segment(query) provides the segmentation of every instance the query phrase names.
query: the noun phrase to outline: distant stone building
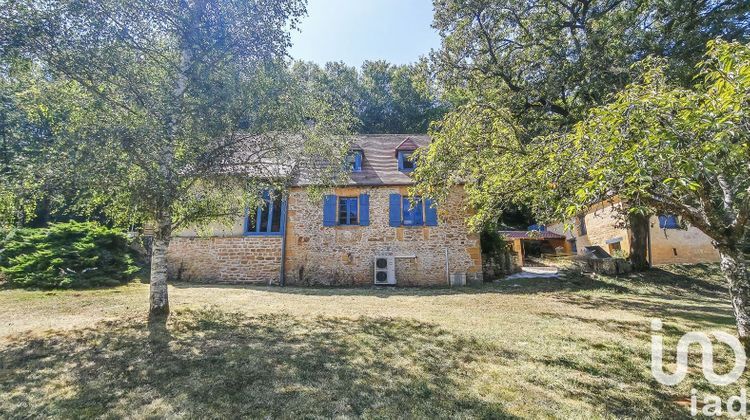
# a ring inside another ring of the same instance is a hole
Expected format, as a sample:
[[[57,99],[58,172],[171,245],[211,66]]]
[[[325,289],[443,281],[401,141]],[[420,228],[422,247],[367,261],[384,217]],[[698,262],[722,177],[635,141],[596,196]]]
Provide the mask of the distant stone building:
[[[437,206],[429,200],[409,196],[408,189],[413,183],[410,173],[415,168],[410,156],[416,149],[429,143],[428,136],[384,135],[367,135],[356,138],[350,162],[350,172],[348,181],[329,191],[321,203],[312,202],[306,189],[311,187],[301,180],[296,181],[286,197],[267,201],[267,205],[254,210],[229,229],[217,227],[207,238],[191,230],[179,232],[172,240],[167,254],[170,278],[193,281],[214,282],[308,285],[316,284],[339,285],[393,284],[413,286],[447,285],[451,274],[465,275],[469,282],[482,280],[482,266],[479,236],[469,232],[465,220],[469,215],[462,187],[457,187],[446,201]]]
[[[566,237],[566,249],[581,255],[585,254],[587,247],[599,246],[611,255],[628,253],[632,236],[630,231],[619,222],[617,217],[622,205],[618,199],[611,202],[603,202],[590,207],[588,212],[569,222],[573,230],[565,230],[562,222],[548,226],[546,230]],[[676,216],[669,215],[651,216],[650,221],[648,256],[652,264],[719,262],[720,258],[709,237],[696,227],[683,225]]]

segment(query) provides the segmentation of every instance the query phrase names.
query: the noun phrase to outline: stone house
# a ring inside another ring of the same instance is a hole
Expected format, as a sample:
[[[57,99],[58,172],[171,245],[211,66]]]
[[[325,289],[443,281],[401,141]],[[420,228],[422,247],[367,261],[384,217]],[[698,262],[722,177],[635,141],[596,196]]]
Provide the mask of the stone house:
[[[479,235],[470,232],[465,222],[469,213],[462,188],[457,187],[447,200],[437,205],[429,200],[409,196],[408,189],[414,183],[410,173],[415,168],[410,156],[416,149],[429,143],[429,137],[414,135],[362,135],[355,139],[350,157],[348,179],[325,194],[321,203],[313,200],[307,190],[311,185],[299,179],[293,183],[286,196],[271,200],[269,195],[265,205],[253,210],[230,228],[215,227],[207,237],[189,229],[177,233],[171,242],[168,252],[169,276],[174,279],[206,282],[305,285],[350,285],[391,284],[407,286],[426,286],[447,285],[452,273],[465,274],[468,281],[482,281],[482,265]]]
[[[574,254],[584,255],[589,247],[599,246],[611,255],[615,255],[628,252],[632,236],[631,232],[619,222],[618,215],[622,208],[622,202],[616,199],[609,202],[602,202],[590,207],[587,213],[568,223],[574,226],[572,230],[566,230],[563,223],[558,223],[547,226],[547,230],[556,234],[565,236],[567,242],[565,248]],[[711,239],[698,228],[681,223],[677,216],[670,215],[660,215],[649,218],[648,258],[652,265],[679,263],[703,263],[721,261],[718,252],[713,246]]]

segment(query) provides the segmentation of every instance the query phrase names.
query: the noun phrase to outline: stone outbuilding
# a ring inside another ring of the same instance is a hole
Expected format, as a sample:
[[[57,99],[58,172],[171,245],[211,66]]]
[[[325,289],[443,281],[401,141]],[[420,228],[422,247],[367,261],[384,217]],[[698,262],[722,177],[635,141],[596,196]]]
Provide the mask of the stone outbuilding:
[[[629,249],[632,238],[632,231],[622,223],[619,216],[623,210],[623,204],[618,198],[610,201],[598,203],[590,207],[586,213],[568,222],[568,230],[562,222],[547,226],[547,231],[564,236],[566,240],[566,248],[574,254],[585,255],[592,250],[599,248],[614,256],[624,256]],[[699,229],[682,222],[676,215],[654,215],[649,218],[647,257],[652,265],[683,263],[708,263],[720,261],[719,254],[709,237]]]
[[[267,199],[265,205],[251,211],[231,228],[215,228],[209,236],[202,236],[191,230],[180,231],[172,240],[168,252],[169,275],[174,279],[205,282],[307,285],[369,285],[436,286],[448,285],[451,276],[465,276],[468,282],[482,282],[482,265],[479,235],[469,231],[466,220],[470,213],[462,187],[456,187],[446,200],[438,205],[430,200],[409,196],[409,187],[414,184],[411,174],[415,164],[410,157],[416,149],[429,144],[429,137],[420,135],[364,135],[356,138],[351,148],[348,180],[327,192],[321,202],[314,201],[308,191],[311,185],[300,179],[296,180],[284,198]]]

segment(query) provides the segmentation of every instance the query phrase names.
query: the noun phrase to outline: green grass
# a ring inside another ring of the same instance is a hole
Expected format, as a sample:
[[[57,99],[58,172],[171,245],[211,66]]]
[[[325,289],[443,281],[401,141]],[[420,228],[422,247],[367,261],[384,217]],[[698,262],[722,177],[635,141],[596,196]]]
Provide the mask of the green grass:
[[[547,417],[685,417],[691,388],[724,396],[737,394],[740,386],[747,386],[746,375],[739,384],[717,389],[701,378],[698,358],[691,358],[691,375],[677,387],[660,386],[650,375],[650,318],[662,318],[669,361],[674,359],[675,342],[686,331],[734,330],[726,290],[715,266],[675,266],[628,278],[571,276],[560,280],[527,280],[467,289],[332,289],[181,285],[169,287],[173,312],[166,327],[146,325],[147,285],[137,284],[102,290],[49,292],[0,290],[0,418],[38,417],[287,417],[454,417],[458,418]],[[732,361],[729,350],[715,346],[719,374],[728,370]]]

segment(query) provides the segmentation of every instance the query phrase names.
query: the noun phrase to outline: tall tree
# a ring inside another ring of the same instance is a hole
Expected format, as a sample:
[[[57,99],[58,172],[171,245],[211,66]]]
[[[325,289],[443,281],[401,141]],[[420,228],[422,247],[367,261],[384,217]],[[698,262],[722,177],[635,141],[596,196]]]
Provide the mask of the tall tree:
[[[479,210],[474,220],[475,225],[494,220],[506,209],[526,205],[540,216],[549,202],[539,199],[553,186],[559,191],[570,191],[561,184],[579,182],[573,169],[557,176],[553,185],[541,182],[542,176],[528,177],[524,174],[544,174],[550,170],[546,163],[533,158],[535,150],[554,148],[561,163],[573,158],[560,144],[550,140],[550,135],[569,131],[593,107],[603,105],[609,96],[633,80],[632,64],[651,54],[670,60],[669,75],[683,85],[691,80],[707,41],[717,36],[727,39],[747,39],[750,34],[750,4],[742,2],[663,0],[499,0],[436,0],[434,26],[441,32],[442,48],[431,56],[437,77],[457,106],[432,130],[433,143],[416,173],[423,193],[441,195],[447,191],[444,179],[461,180],[470,179],[469,195]],[[630,212],[629,222],[635,224],[633,232],[644,232],[645,215]],[[639,266],[645,263],[645,246],[630,251]],[[638,238],[634,244],[646,242]]]
[[[293,72],[302,79],[306,80],[334,103],[350,110],[358,120],[357,130],[362,133],[372,133],[413,134],[426,133],[431,122],[440,119],[447,109],[446,104],[439,100],[434,80],[427,69],[425,62],[398,66],[382,61],[366,61],[360,71],[341,62],[328,63],[323,67],[313,63],[298,62],[293,65]]]
[[[284,59],[289,42],[288,32],[305,12],[304,0],[52,0],[41,2],[30,0],[6,3],[0,13],[0,52],[3,57],[20,56],[41,64],[45,71],[68,82],[36,99],[47,106],[63,107],[70,116],[64,125],[54,126],[61,139],[56,150],[67,153],[77,166],[76,176],[93,192],[93,204],[104,206],[117,221],[152,221],[155,225],[151,268],[150,319],[163,319],[168,313],[166,253],[174,229],[223,217],[236,217],[256,201],[260,190],[270,186],[283,187],[283,180],[314,155],[328,160],[343,153],[339,139],[329,134],[346,132],[350,121],[318,95],[308,93],[287,70]]]
[[[69,116],[60,112],[62,108],[54,106],[38,106],[31,99],[60,88],[60,81],[42,72],[39,66],[27,60],[11,60],[5,63],[0,75],[0,175],[0,226],[37,226],[47,224],[53,216],[64,217],[72,212],[80,193],[70,176],[63,170],[68,164],[66,153],[56,153],[54,145],[58,138],[53,127],[63,125]]]
[[[359,113],[362,124],[362,131],[366,133],[425,133],[429,127],[430,122],[439,118],[444,112],[445,108],[428,89],[429,83],[424,79],[430,76],[417,65],[396,66],[382,61],[367,61],[362,65],[361,76],[362,101],[359,109]]]
[[[574,192],[555,199],[551,214],[569,217],[593,200],[607,200],[616,195],[631,202],[631,212],[679,215],[683,221],[699,228],[712,239],[721,257],[721,268],[727,280],[740,339],[750,350],[750,264],[744,248],[750,233],[750,98],[750,44],[712,42],[705,61],[701,64],[698,84],[690,90],[668,82],[664,60],[650,59],[644,62],[643,77],[616,95],[611,103],[597,108],[567,136],[557,143],[566,145],[572,158],[570,162],[582,181]],[[539,155],[540,159],[550,162],[553,169],[564,169],[554,157]]]

